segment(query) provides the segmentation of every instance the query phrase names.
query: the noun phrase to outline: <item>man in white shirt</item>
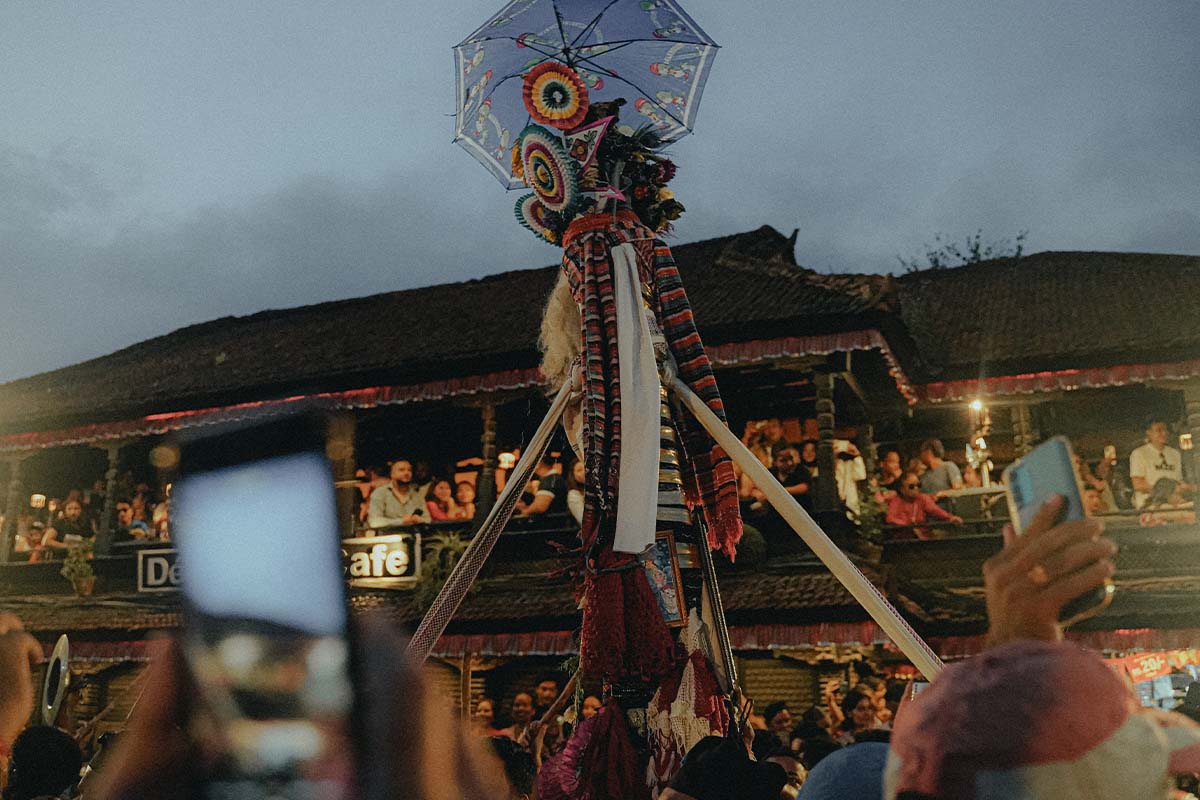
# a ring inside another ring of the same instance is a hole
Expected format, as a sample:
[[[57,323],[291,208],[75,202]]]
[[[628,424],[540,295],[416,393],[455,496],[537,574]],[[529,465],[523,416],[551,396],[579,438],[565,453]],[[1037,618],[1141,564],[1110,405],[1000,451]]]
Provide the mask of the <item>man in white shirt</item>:
[[[371,495],[367,522],[370,528],[379,528],[413,524],[428,520],[424,495],[411,486],[413,474],[412,466],[409,461],[401,459],[394,462],[391,466],[389,483],[374,490]]]
[[[1133,450],[1130,456],[1130,475],[1134,490],[1133,504],[1135,508],[1141,508],[1149,497],[1157,481],[1166,478],[1176,482],[1180,492],[1191,491],[1192,487],[1188,484],[1183,483],[1182,460],[1180,451],[1167,445],[1169,430],[1166,422],[1159,420],[1152,420],[1146,430],[1147,443]]]

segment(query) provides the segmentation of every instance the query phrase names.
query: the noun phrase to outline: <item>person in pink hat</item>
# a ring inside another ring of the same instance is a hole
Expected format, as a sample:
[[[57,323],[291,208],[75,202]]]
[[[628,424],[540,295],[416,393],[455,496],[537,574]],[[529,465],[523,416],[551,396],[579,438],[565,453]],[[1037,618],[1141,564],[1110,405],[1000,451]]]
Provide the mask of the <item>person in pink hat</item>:
[[[1063,641],[1058,616],[1063,604],[1112,576],[1114,545],[1102,536],[1102,524],[1092,519],[1055,524],[1063,509],[1059,498],[1044,505],[1024,536],[1005,531],[1005,548],[983,566],[989,615],[989,649],[976,658],[947,667],[933,685],[899,710],[884,774],[884,797],[893,800],[988,800],[1003,798],[1017,800],[1143,800],[1174,797],[1172,776],[1200,772],[1200,726],[1183,715],[1141,708],[1129,685],[1095,653]]]

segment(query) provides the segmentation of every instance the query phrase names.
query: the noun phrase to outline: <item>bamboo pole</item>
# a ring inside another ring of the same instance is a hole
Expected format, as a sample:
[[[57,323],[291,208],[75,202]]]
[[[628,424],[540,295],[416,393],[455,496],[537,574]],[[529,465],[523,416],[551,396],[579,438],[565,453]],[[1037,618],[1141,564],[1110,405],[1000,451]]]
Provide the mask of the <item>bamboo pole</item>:
[[[428,657],[478,575],[513,513],[516,503],[547,447],[557,425],[565,410],[571,391],[572,380],[567,380],[564,384],[510,475],[502,493],[464,552],[410,640],[407,652],[419,663],[423,663]]]
[[[771,504],[863,607],[906,656],[928,680],[934,681],[944,665],[938,657],[877,589],[835,544],[767,469],[708,407],[676,375],[671,375],[670,386],[712,437],[742,469],[765,495]]]

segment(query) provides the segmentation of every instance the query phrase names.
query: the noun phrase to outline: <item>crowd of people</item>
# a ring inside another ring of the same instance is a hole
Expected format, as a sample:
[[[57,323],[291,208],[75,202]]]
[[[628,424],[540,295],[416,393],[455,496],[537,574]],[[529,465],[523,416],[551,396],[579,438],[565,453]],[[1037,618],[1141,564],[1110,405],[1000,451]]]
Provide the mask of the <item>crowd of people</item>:
[[[1184,715],[1140,708],[1130,685],[1097,654],[1063,641],[1059,616],[1065,603],[1112,576],[1114,547],[1097,519],[1061,522],[1062,498],[1046,503],[1020,538],[1006,530],[1004,548],[983,565],[989,629],[984,653],[948,667],[924,689],[862,671],[853,685],[833,689],[822,707],[807,708],[796,717],[785,703],[772,703],[738,736],[704,738],[690,748],[660,800],[824,800],[831,798],[926,800],[1017,797],[1035,800],[1186,798],[1200,771],[1200,726]],[[497,730],[494,702],[479,698],[470,726],[455,723],[421,671],[404,657],[404,644],[381,626],[365,626],[361,643],[365,689],[372,692],[362,723],[368,742],[357,776],[363,797],[555,799],[545,778],[552,753],[572,747],[572,729],[601,705],[599,696],[579,697],[555,674],[512,698],[512,724]],[[185,725],[192,699],[178,645],[163,641],[156,651],[142,699],[114,748],[87,758],[70,733],[28,722],[35,708],[32,669],[43,651],[12,614],[0,614],[0,762],[5,762],[5,800],[33,800],[40,797],[135,798],[191,796],[206,772]]]
[[[62,498],[34,495],[29,505],[17,516],[11,560],[35,563],[62,558],[67,551],[75,547],[91,548],[101,528],[107,500],[105,481],[97,479],[90,489],[74,488],[68,490]],[[132,474],[127,472],[118,477],[113,505],[112,541],[116,543],[142,541],[170,541],[170,484],[157,493],[149,484],[136,482]]]
[[[473,520],[476,515],[477,482],[480,474],[481,459],[467,459],[446,467],[440,475],[434,473],[429,461],[413,460],[401,455],[385,467],[369,467],[359,471],[359,522],[369,531],[440,521]],[[519,517],[565,517],[569,514],[577,524],[581,524],[583,509],[583,463],[577,459],[564,464],[559,452],[547,452],[535,467],[534,472],[516,503],[515,515]],[[507,458],[495,470],[495,492],[503,491],[512,465]],[[508,457],[514,461],[518,452]]]
[[[834,439],[835,477],[838,497],[847,515],[856,520],[875,513],[887,526],[890,540],[929,539],[939,536],[935,523],[963,524],[963,520],[946,501],[963,490],[983,487],[983,475],[970,463],[959,464],[949,459],[943,443],[935,437],[922,441],[906,460],[898,448],[885,448],[880,454],[877,471],[869,476],[857,447],[848,440]],[[1086,509],[1093,514],[1178,507],[1192,500],[1195,484],[1187,479],[1182,452],[1168,444],[1172,434],[1168,423],[1157,416],[1147,422],[1144,444],[1132,450],[1123,462],[1113,444],[1106,444],[1101,459],[1090,461],[1076,453],[1076,467]],[[797,501],[810,512],[822,476],[817,461],[817,442],[808,439],[795,444],[784,437],[784,426],[778,418],[748,422],[742,440]],[[765,494],[744,474],[739,485],[746,520],[769,531],[783,522],[765,500]],[[992,499],[982,501],[1003,517],[1003,505]]]

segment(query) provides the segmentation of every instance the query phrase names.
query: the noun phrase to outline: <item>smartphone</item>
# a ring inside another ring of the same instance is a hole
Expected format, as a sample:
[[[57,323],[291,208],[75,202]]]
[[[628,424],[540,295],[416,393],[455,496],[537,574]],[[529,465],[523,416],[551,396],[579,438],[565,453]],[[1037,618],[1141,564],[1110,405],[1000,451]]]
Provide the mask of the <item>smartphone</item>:
[[[302,417],[179,442],[179,476],[173,487],[172,524],[181,569],[184,618],[183,655],[196,688],[196,708],[189,723],[208,768],[199,795],[214,800],[258,797],[342,799],[358,796],[357,770],[362,750],[355,737],[359,706],[354,695],[354,661],[341,563],[333,476],[325,452],[323,419]]]
[[[1081,488],[1075,467],[1073,453],[1068,440],[1062,436],[1051,438],[1005,469],[1003,475],[1011,521],[1017,534],[1022,534],[1043,504],[1056,495],[1064,497],[1064,506],[1059,522],[1081,519],[1085,517]],[[1111,580],[1106,580],[1103,585],[1080,596],[1064,605],[1060,613],[1060,622],[1066,625],[1096,614],[1111,602],[1114,586]]]

